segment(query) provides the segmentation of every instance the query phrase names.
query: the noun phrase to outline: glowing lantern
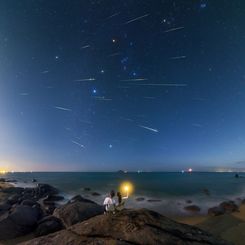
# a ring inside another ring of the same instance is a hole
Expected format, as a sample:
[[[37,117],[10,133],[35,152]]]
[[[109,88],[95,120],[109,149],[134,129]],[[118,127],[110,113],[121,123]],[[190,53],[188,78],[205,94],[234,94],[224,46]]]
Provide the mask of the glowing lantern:
[[[120,193],[121,191],[122,195],[126,195],[127,196],[133,192],[134,188],[132,184],[133,183],[127,182],[123,182],[120,187]]]

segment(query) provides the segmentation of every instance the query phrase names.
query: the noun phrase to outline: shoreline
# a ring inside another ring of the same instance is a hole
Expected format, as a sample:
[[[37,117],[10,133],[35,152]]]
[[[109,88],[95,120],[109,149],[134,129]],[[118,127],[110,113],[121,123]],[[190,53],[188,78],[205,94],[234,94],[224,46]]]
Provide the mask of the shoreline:
[[[207,214],[189,213],[185,215],[184,214],[180,215],[164,215],[167,217],[179,223],[193,226],[201,228],[206,231],[207,231],[216,236],[228,241],[234,242],[238,245],[242,245],[243,237],[243,230],[245,227],[245,204],[241,204],[239,207],[239,211],[227,213],[222,214],[224,215],[211,216]],[[0,201],[1,203],[7,200],[12,194],[8,194],[3,192],[4,189],[13,188],[20,189],[21,183],[0,182]],[[29,233],[29,234],[12,239],[8,239],[4,241],[0,241],[0,244],[4,244],[8,245],[17,243],[29,240],[35,237],[33,233]],[[60,203],[56,200],[56,207],[63,206],[67,203],[67,199],[63,199]],[[32,183],[32,187],[26,187],[26,189],[34,189],[38,187],[33,187],[38,183]],[[216,229],[217,224],[222,227],[225,226],[220,230]],[[59,192],[54,195],[59,195],[63,194]],[[141,203],[141,206],[144,206],[144,203]],[[88,198],[85,194],[83,197]],[[133,210],[140,210],[136,208]],[[235,236],[232,234],[236,234]],[[40,203],[40,201],[37,202]]]

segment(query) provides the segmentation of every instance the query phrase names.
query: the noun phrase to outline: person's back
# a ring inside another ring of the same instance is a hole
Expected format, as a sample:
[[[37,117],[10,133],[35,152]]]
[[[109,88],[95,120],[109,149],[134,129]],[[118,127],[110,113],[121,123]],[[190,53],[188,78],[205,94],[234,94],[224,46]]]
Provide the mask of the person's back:
[[[109,196],[105,198],[104,203],[103,201],[103,205],[104,207],[106,212],[113,211],[115,206],[115,200],[113,199],[115,195],[115,192],[113,191],[111,191]]]

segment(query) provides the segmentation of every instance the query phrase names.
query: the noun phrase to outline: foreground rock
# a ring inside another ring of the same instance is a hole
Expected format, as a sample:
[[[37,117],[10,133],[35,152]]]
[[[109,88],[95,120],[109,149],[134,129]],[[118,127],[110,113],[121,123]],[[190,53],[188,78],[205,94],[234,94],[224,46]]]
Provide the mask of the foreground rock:
[[[33,207],[21,205],[20,206],[16,206],[11,212],[7,212],[0,216],[0,240],[11,239],[16,238],[14,237],[22,236],[31,232],[35,229],[36,225],[42,214],[41,209],[37,207]]]
[[[208,233],[203,231],[198,228],[178,223],[171,220],[155,212],[144,209],[139,210],[124,210],[114,215],[110,214],[106,215],[100,215],[61,231],[22,243],[22,245],[36,245],[57,244],[62,245],[71,244],[75,245],[88,244],[108,244],[128,245],[133,244],[156,245],[172,245],[176,244],[187,245],[193,244],[198,245],[204,244],[209,245],[224,245],[229,243],[216,239]]]
[[[53,214],[56,217],[60,219],[63,223],[65,227],[68,227],[72,225],[90,218],[103,213],[103,207],[89,200],[77,196],[75,201],[68,202],[68,203],[63,206],[56,208]]]

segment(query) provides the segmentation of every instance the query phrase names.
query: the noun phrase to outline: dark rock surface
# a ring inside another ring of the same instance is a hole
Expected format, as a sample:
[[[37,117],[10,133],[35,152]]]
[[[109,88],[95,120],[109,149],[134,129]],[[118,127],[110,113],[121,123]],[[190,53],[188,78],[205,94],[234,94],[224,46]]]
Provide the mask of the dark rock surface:
[[[21,205],[33,207],[35,206],[39,206],[40,208],[40,204],[35,201],[28,199],[24,200],[21,202]]]
[[[239,211],[238,205],[236,205],[234,201],[229,201],[225,202],[222,202],[219,206],[225,210],[225,213],[230,213]]]
[[[10,239],[27,234],[35,229],[36,225],[42,214],[41,210],[37,207],[33,208],[28,206],[26,206],[20,205],[22,206],[17,206],[13,208],[12,212],[6,213],[0,216],[0,240],[9,239]]]
[[[64,245],[71,244],[75,245],[88,244],[128,245],[132,244],[137,245],[184,245],[224,245],[228,243],[218,239],[198,228],[178,223],[171,220],[155,212],[144,209],[139,210],[124,210],[116,214],[100,215],[78,224],[74,225],[66,230],[59,231],[50,235],[38,238],[22,243],[22,245],[38,245],[55,244]]]
[[[88,199],[84,198],[80,195],[77,195],[75,196],[68,201],[68,203],[72,203],[77,201],[82,202],[93,203],[94,204],[96,203]]]
[[[96,192],[92,192],[91,195],[94,196],[101,196],[101,194]]]
[[[43,200],[44,204],[48,204],[60,201],[64,199],[64,197],[63,196],[55,195],[49,195]]]
[[[103,213],[104,210],[103,207],[97,204],[92,202],[82,201],[76,201],[72,202],[69,202],[66,204],[60,207],[55,209],[53,215],[63,221],[64,226],[68,227],[72,225],[90,218]]]
[[[140,202],[145,200],[145,198],[143,197],[139,197],[135,199],[137,200],[136,201]]]
[[[47,216],[38,222],[37,230],[36,228],[35,233],[35,235],[36,237],[43,236],[48,234],[53,233],[60,230],[64,228],[63,224],[62,224],[61,220],[53,216]]]
[[[150,202],[161,202],[161,200],[159,199],[150,199],[146,201]]]
[[[222,202],[219,206],[211,208],[208,209],[208,215],[212,216],[216,216],[225,214],[229,213],[238,212],[239,210],[239,208],[237,204],[236,205],[234,201],[225,201],[227,202]]]

